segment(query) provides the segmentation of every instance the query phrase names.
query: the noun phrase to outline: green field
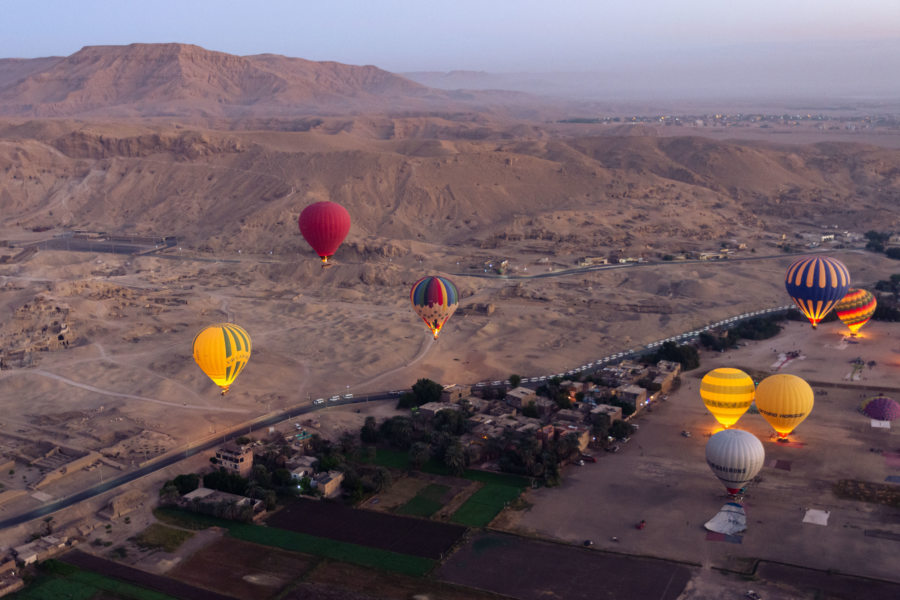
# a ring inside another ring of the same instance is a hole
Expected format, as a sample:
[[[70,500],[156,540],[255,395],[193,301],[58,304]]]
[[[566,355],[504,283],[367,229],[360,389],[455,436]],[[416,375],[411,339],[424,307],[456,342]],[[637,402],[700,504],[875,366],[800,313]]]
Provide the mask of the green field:
[[[42,563],[40,576],[24,589],[9,597],[18,600],[88,600],[102,593],[105,598],[115,597],[124,600],[178,600],[170,596],[113,579],[69,565],[52,560]]]
[[[413,576],[423,576],[432,569],[435,564],[434,560],[323,538],[276,528],[219,519],[171,509],[156,509],[155,514],[169,524],[195,522],[193,529],[218,526],[228,530],[230,536],[246,541],[296,552],[319,556],[335,560]]]
[[[510,502],[518,498],[523,488],[501,485],[487,484],[472,495],[451,517],[451,521],[468,527],[479,528],[487,526],[500,511]]]
[[[517,475],[471,470],[466,470],[461,478],[482,483],[482,487],[450,517],[453,522],[470,527],[480,528],[485,526],[510,502],[516,499],[528,485],[528,480]],[[378,448],[374,463],[386,467],[405,470],[409,467],[407,453],[395,450]],[[396,512],[403,514],[422,516],[430,516],[439,510],[440,506],[434,507],[434,502],[421,498],[421,492]],[[430,461],[423,466],[422,471],[442,475],[451,475],[446,466]]]
[[[439,510],[443,505],[443,498],[451,488],[447,486],[436,484],[430,484],[417,493],[412,499],[402,506],[397,509],[398,514],[423,517],[429,517]]]

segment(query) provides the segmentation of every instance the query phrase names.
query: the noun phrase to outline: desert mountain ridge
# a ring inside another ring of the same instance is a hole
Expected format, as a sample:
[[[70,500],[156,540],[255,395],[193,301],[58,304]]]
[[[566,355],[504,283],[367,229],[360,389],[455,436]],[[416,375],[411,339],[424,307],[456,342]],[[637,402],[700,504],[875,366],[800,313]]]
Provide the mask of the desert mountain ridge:
[[[355,66],[332,62],[318,62],[272,54],[240,56],[209,50],[190,44],[168,43],[164,44],[132,44],[125,46],[88,46],[69,56],[32,59],[0,59],[0,116],[115,118],[157,117],[263,117],[314,114],[337,114],[360,111],[468,110],[519,101],[524,94],[489,92],[469,92],[435,90],[373,66]]]

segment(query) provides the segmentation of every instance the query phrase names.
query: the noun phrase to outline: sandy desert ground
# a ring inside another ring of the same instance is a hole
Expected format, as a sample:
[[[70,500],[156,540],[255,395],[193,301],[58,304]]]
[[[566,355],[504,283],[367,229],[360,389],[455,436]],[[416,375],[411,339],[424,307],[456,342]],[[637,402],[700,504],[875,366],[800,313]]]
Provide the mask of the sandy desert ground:
[[[462,308],[435,343],[409,307],[407,285],[428,269],[415,256],[357,263],[348,260],[323,271],[309,255],[290,259],[240,255],[234,262],[195,261],[171,249],[172,259],[39,250],[25,262],[0,265],[0,310],[12,316],[1,325],[7,335],[40,335],[48,313],[22,307],[66,307],[70,345],[60,350],[34,353],[34,366],[0,371],[0,399],[6,407],[4,425],[19,438],[4,437],[7,452],[21,451],[21,437],[98,453],[125,470],[167,452],[176,452],[192,442],[217,436],[260,415],[338,393],[361,393],[406,388],[423,376],[445,384],[554,373],[737,313],[784,304],[782,273],[792,257],[708,263],[646,265],[539,278],[517,279],[452,276],[463,294]],[[251,362],[224,398],[193,362],[190,342],[203,325],[230,320],[245,326],[254,341]],[[887,276],[886,260],[868,252],[838,252],[858,280],[871,281]],[[473,257],[434,253],[426,263],[445,266],[437,272],[465,272]],[[78,474],[40,488],[45,495],[60,497]],[[574,266],[529,262],[529,270],[552,275],[552,269]],[[37,484],[42,476],[35,468],[16,480],[16,485]],[[27,495],[8,507],[36,504],[40,501]],[[377,281],[379,272],[391,275],[390,281]],[[492,314],[473,307],[492,305]],[[523,267],[527,257],[509,262]],[[372,271],[376,281],[363,283]]]

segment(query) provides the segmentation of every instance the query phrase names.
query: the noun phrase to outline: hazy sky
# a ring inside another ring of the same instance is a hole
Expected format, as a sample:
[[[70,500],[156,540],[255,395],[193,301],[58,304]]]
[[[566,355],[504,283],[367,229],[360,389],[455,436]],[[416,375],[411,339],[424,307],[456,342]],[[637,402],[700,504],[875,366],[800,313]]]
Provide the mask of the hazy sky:
[[[270,52],[315,60],[332,60],[355,65],[372,64],[394,72],[468,70],[501,72],[658,71],[670,68],[702,75],[703,69],[748,69],[759,73],[775,67],[788,86],[794,74],[821,70],[821,77],[843,78],[863,70],[871,76],[897,79],[900,59],[900,0],[449,0],[143,0],[0,0],[0,57],[33,57],[71,54],[86,45],[125,44],[136,42],[182,42],[240,55]],[[840,62],[842,71],[827,70],[832,62]]]

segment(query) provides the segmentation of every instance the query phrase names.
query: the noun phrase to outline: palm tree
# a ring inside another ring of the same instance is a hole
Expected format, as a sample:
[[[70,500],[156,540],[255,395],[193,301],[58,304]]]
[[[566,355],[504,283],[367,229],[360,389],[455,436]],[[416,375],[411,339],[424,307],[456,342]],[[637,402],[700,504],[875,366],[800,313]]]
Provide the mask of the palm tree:
[[[453,474],[457,476],[462,475],[465,470],[466,464],[466,453],[460,442],[457,440],[445,449],[443,461],[446,466],[450,469]]]
[[[426,444],[421,442],[414,442],[410,448],[409,453],[409,462],[412,469],[418,470],[427,462],[431,455],[430,447]]]

